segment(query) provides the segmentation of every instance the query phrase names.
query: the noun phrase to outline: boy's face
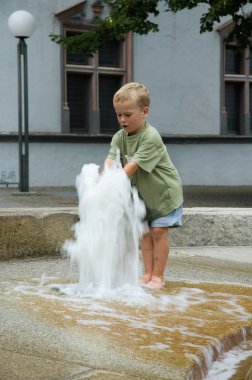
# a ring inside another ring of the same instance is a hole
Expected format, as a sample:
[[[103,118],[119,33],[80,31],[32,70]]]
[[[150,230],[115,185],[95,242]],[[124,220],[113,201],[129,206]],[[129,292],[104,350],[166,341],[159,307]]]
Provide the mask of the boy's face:
[[[120,102],[116,102],[114,103],[115,113],[116,111],[118,121],[122,129],[123,129],[129,134],[136,134],[144,125],[149,112],[149,107],[140,108],[135,102],[131,101],[124,101]]]

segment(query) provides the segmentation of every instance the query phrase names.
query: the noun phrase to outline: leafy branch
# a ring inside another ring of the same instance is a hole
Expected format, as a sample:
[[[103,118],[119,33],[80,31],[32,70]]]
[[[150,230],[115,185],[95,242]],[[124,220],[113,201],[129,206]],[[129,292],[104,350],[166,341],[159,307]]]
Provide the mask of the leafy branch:
[[[111,5],[111,15],[103,19],[95,19],[92,23],[92,29],[73,36],[64,36],[52,34],[50,36],[51,40],[61,45],[69,51],[74,52],[84,52],[89,55],[92,55],[106,43],[111,40],[115,40],[120,41],[124,40],[127,33],[131,32],[142,35],[159,31],[158,23],[152,21],[154,17],[158,16],[159,12],[158,5],[163,3],[165,7],[165,11],[176,13],[185,9],[189,10],[204,4],[208,5],[207,11],[202,14],[200,21],[200,33],[211,32],[214,28],[216,24],[221,22],[221,18],[225,16],[231,16],[234,24],[234,27],[228,38],[229,41],[236,40],[238,44],[241,48],[251,45],[252,19],[252,15],[244,13],[244,6],[252,3],[252,0],[247,1],[245,0],[104,0],[100,3]]]
[[[136,0],[104,0],[103,3],[109,3],[112,8],[111,15],[103,19],[95,19],[92,23],[92,30],[73,36],[64,36],[52,34],[50,36],[51,40],[61,45],[69,51],[74,52],[84,52],[89,55],[92,55],[107,42],[111,40],[123,41],[129,32],[133,32],[139,34],[148,34],[150,31],[155,32],[159,32],[158,25],[148,19],[150,14],[157,16],[159,13],[157,5],[160,0],[137,0],[137,7],[136,4]]]

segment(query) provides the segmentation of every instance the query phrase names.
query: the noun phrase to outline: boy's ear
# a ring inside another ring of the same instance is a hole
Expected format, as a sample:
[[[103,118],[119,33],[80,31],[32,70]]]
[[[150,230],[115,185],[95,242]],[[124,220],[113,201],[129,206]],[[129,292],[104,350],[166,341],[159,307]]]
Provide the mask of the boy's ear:
[[[149,107],[144,107],[143,111],[144,113],[145,118],[147,115],[148,117],[149,111]]]

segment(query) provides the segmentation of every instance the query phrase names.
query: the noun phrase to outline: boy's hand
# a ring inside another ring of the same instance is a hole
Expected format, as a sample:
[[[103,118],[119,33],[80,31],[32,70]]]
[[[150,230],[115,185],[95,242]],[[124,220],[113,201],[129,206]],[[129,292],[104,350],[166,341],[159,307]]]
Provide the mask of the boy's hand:
[[[106,167],[111,167],[113,164],[114,160],[113,160],[109,158],[108,158],[104,161],[103,168],[103,172]]]

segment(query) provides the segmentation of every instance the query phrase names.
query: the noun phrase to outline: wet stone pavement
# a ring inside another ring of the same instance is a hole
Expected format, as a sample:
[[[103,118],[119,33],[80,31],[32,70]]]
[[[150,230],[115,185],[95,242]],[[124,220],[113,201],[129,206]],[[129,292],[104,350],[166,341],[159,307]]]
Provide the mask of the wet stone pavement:
[[[170,258],[166,276],[167,281],[165,289],[156,292],[145,290],[146,295],[140,302],[138,297],[136,302],[123,299],[119,301],[78,297],[71,292],[71,287],[78,282],[77,268],[71,267],[66,259],[57,259],[47,258],[4,261],[0,266],[1,287],[0,291],[1,307],[0,311],[1,331],[0,380],[16,380],[41,379],[46,380],[81,379],[166,379],[170,380],[191,379],[201,379],[206,369],[218,354],[240,344],[244,337],[251,340],[252,328],[252,289],[251,266],[243,265],[236,269],[234,264],[229,269],[224,261],[207,258],[186,257],[173,251]],[[252,359],[252,355],[245,360],[239,371],[233,379],[242,379],[241,374],[248,374]]]

